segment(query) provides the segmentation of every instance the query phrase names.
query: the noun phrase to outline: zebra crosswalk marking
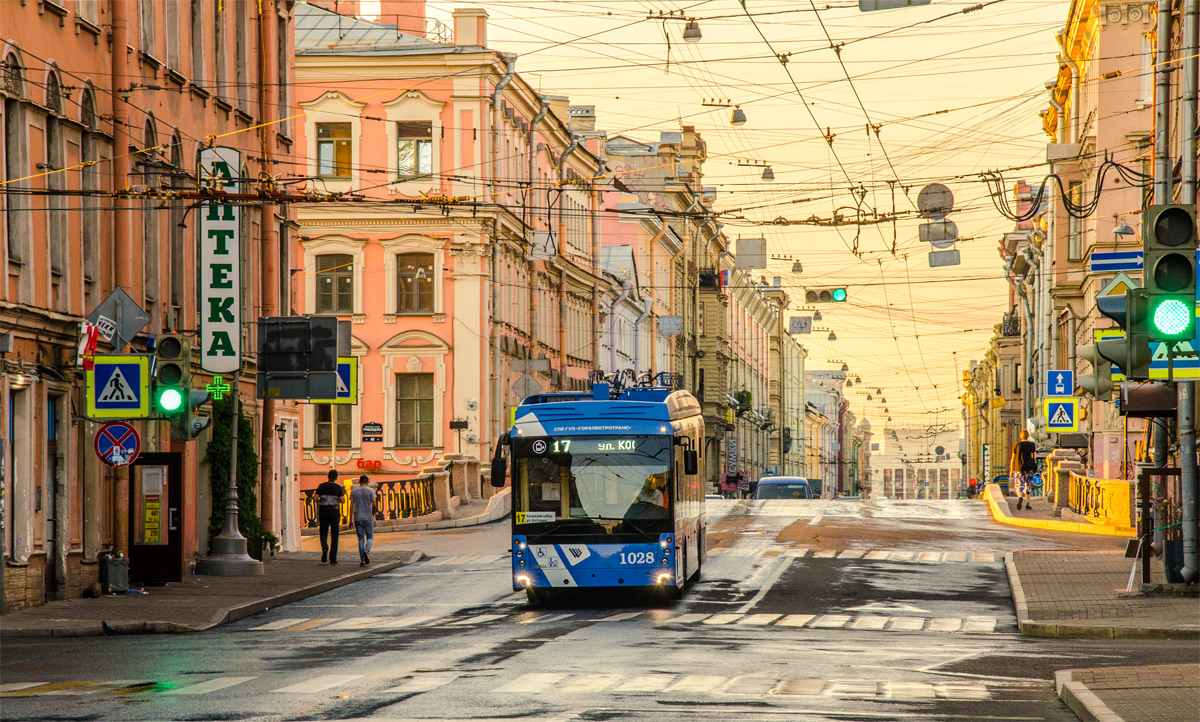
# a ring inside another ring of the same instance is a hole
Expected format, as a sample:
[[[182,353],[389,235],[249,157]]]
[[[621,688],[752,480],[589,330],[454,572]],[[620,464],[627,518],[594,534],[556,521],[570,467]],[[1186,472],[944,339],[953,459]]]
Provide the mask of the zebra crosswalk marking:
[[[456,673],[425,673],[416,675],[411,679],[391,689],[385,690],[385,694],[390,693],[418,693],[433,690],[450,683],[460,676]]]
[[[778,622],[776,626],[797,627],[802,627],[810,621],[815,618],[816,615],[810,614],[795,614],[791,615],[788,615]]]
[[[594,693],[602,691],[613,684],[620,680],[621,676],[616,674],[592,674],[583,677],[569,684],[558,691],[564,694]]]
[[[972,561],[979,563],[996,563],[996,555],[993,553],[972,553]]]
[[[408,616],[379,624],[377,629],[396,629],[420,625],[420,624],[431,621],[437,618],[433,616]]]
[[[623,613],[619,613],[593,620],[599,622],[612,622],[623,621],[635,618],[641,616],[644,612],[627,612]]]
[[[666,621],[673,623],[689,624],[699,622],[710,617],[712,615],[705,613],[686,613],[667,620]]]
[[[95,684],[96,680],[90,680],[86,681],[69,681],[50,683],[39,683],[33,686],[11,691],[7,691],[3,693],[3,697],[19,697],[36,696],[52,692]]]
[[[297,631],[303,631],[313,629],[321,626],[329,622],[335,621],[335,618],[315,618],[299,624],[292,626],[286,628],[286,631],[292,632]]]
[[[826,680],[820,679],[791,678],[785,680],[779,684],[775,690],[776,694],[813,696],[821,694],[826,684]]]
[[[858,559],[864,556],[867,552],[867,550],[842,550],[836,557],[840,559]]]
[[[866,615],[857,618],[851,626],[851,628],[856,629],[879,630],[883,628],[889,619],[888,617],[879,615]]]
[[[0,695],[6,696],[11,693],[45,684],[41,682],[26,682],[22,683],[8,683],[0,684]]]
[[[936,692],[933,684],[921,682],[885,682],[884,687],[884,695],[890,698],[917,699],[932,699],[936,697]]]
[[[949,562],[967,562],[968,552],[947,552],[944,556],[944,561]]]
[[[266,624],[250,628],[250,631],[276,631],[306,621],[307,618],[290,618],[279,620]]]
[[[810,626],[814,628],[838,628],[843,626],[851,619],[850,615],[823,615],[812,622]]]
[[[765,626],[770,624],[781,617],[783,615],[777,614],[751,614],[742,619],[737,621],[735,624],[753,626]]]
[[[879,686],[877,682],[862,681],[838,680],[830,682],[822,692],[826,696],[849,697],[875,697],[879,691]]]
[[[669,674],[644,674],[636,677],[625,683],[614,688],[613,692],[659,692],[666,688],[669,684],[677,679],[677,675]]]
[[[343,630],[356,629],[376,625],[381,622],[386,618],[380,617],[350,617],[324,627],[323,630]]]
[[[756,695],[764,695],[770,692],[779,682],[778,678],[761,675],[743,675],[731,679],[720,691],[724,694]]]
[[[815,558],[834,558],[837,554],[837,550],[818,550],[813,552],[812,557]]]
[[[255,677],[229,677],[225,678],[217,678],[195,684],[179,687],[175,687],[164,692],[164,694],[173,695],[199,695],[223,689],[255,679]]]
[[[962,620],[958,618],[936,618],[931,621],[929,630],[936,632],[956,632],[961,628]]]
[[[298,683],[272,690],[273,693],[292,694],[309,694],[324,691],[345,684],[362,677],[364,675],[334,675],[323,675]]]
[[[112,681],[99,681],[81,685],[76,685],[42,693],[43,696],[91,695],[118,690],[122,688],[138,684],[138,680],[114,680]]]
[[[914,552],[908,551],[893,551],[889,553],[889,561],[907,561],[912,560],[914,556]]]
[[[556,684],[568,676],[563,673],[528,673],[515,680],[494,690],[495,693],[505,693],[530,694],[540,692]]]
[[[523,620],[518,621],[521,624],[546,623],[560,621],[569,618],[574,617],[574,614],[568,613],[563,614],[539,614]]]
[[[919,631],[923,629],[926,621],[924,618],[919,618],[902,617],[893,619],[891,629],[895,631]]]
[[[688,675],[679,680],[674,684],[668,687],[665,691],[669,693],[687,693],[689,694],[710,692],[724,682],[727,678],[723,676],[709,675]]]
[[[867,560],[884,560],[888,559],[891,553],[886,551],[872,550],[866,554],[864,558]]]
[[[500,614],[482,614],[447,623],[447,626],[468,626],[486,623],[492,621],[506,617],[508,615]]]
[[[919,553],[917,560],[921,562],[940,562],[942,558],[942,553],[933,551],[925,551]]]
[[[996,618],[984,617],[969,617],[963,626],[962,631],[966,633],[993,633],[995,629],[997,622]]]
[[[726,613],[724,614],[718,614],[714,615],[709,618],[704,620],[703,624],[719,625],[732,623],[743,616],[742,614],[730,613]]]

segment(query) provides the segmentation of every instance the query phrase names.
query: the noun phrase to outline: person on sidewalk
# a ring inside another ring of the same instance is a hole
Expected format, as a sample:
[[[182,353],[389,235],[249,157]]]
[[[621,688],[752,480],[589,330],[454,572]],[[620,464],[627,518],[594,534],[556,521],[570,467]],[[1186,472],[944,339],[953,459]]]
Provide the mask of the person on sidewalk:
[[[376,497],[376,491],[369,486],[369,478],[365,474],[359,476],[359,486],[351,492],[350,497],[355,528],[358,540],[360,557],[360,566],[365,566],[370,563],[369,556],[373,540],[374,505]]]
[[[341,513],[340,506],[344,493],[344,489],[337,481],[337,471],[332,469],[328,472],[327,481],[317,486],[319,532],[322,551],[321,563],[337,564],[338,541],[340,528],[340,519]]]
[[[1013,445],[1010,461],[1010,477],[1015,482],[1016,494],[1018,498],[1016,509],[1021,510],[1023,501],[1027,510],[1031,505],[1032,481],[1037,469],[1035,456],[1036,446],[1029,438],[1029,432],[1021,429],[1019,436],[1019,441]]]

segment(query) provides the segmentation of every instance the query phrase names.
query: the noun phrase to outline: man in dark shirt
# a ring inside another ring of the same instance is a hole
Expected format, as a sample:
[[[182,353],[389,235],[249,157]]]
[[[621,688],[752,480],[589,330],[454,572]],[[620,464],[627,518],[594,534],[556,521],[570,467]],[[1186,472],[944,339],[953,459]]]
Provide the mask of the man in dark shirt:
[[[331,469],[328,473],[327,481],[319,485],[316,490],[318,509],[319,532],[322,550],[322,563],[337,564],[338,539],[340,528],[340,506],[344,493],[344,488],[337,483],[337,471]]]
[[[1019,435],[1020,440],[1013,446],[1010,462],[1010,478],[1014,480],[1018,499],[1016,510],[1021,510],[1023,501],[1027,509],[1031,507],[1031,497],[1033,477],[1037,469],[1035,457],[1036,449],[1035,443],[1029,440],[1029,433],[1023,429]]]

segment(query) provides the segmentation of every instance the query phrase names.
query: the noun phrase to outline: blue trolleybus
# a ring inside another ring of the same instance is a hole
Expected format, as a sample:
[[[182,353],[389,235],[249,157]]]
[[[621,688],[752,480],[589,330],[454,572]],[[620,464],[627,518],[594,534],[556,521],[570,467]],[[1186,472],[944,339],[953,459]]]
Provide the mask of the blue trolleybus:
[[[514,590],[525,589],[532,604],[543,602],[551,590],[584,587],[655,589],[674,599],[681,596],[687,580],[698,575],[705,556],[704,483],[699,473],[704,427],[700,405],[691,393],[673,389],[670,374],[659,374],[656,383],[622,388],[614,383],[595,383],[590,392],[540,394],[525,399],[516,410],[512,428],[501,438],[492,463],[492,479],[502,485],[506,474],[511,474],[513,499],[512,552]],[[500,457],[503,446],[510,447],[511,464]]]

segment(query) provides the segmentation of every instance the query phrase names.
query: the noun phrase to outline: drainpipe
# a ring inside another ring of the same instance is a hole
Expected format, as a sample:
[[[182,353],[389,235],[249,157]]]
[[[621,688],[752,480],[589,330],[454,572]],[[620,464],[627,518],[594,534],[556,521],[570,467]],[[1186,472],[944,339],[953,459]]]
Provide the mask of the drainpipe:
[[[558,183],[560,188],[565,188],[564,167],[567,159],[582,143],[582,137],[572,133],[572,139],[568,146],[560,156],[557,162],[557,175]],[[564,204],[560,202],[558,209],[558,215],[559,236],[564,235]]]
[[[641,325],[650,315],[652,311],[653,298],[649,296],[642,296],[641,300],[644,306],[644,311],[635,322],[634,327],[634,354],[633,359],[635,376],[641,372],[640,361],[641,341]]]
[[[492,94],[492,121],[491,174],[493,182],[499,181],[499,146],[501,121],[500,108],[501,93],[514,76],[517,56],[513,54],[499,53],[498,57],[506,63],[506,72],[498,82]],[[493,197],[499,192],[498,184],[493,190]]]
[[[133,264],[129,261],[135,257],[132,244],[130,201],[125,198],[113,198],[113,223],[115,286],[134,293]],[[115,95],[112,102],[113,114],[113,156],[111,162],[113,189],[125,189],[129,186],[130,157],[127,150],[131,144],[127,103]],[[114,89],[126,87],[132,81],[128,68],[128,3],[115,1],[111,6],[111,25],[113,36],[111,59],[111,76]],[[129,498],[129,468],[117,469],[112,493],[114,522],[113,534],[114,550],[129,553],[129,528],[128,505],[119,501]]]
[[[530,149],[529,172],[529,179],[531,188],[535,185],[537,158],[536,129],[545,116],[548,112],[550,105],[546,100],[542,100],[540,109],[531,121],[528,133],[528,144]]]
[[[1172,6],[1172,0],[1158,0],[1156,12],[1156,46],[1155,65],[1156,91],[1154,167],[1153,200],[1154,204],[1165,204],[1170,202],[1172,187],[1169,163],[1170,89],[1170,25]]]
[[[1182,524],[1184,566],[1180,573],[1185,582],[1192,583],[1200,573],[1200,554],[1197,521],[1197,485],[1195,407],[1195,381],[1185,381],[1178,384],[1178,424],[1180,437]],[[1198,0],[1186,0],[1183,21],[1183,59],[1181,86],[1181,114],[1180,133],[1182,141],[1181,203],[1194,204],[1196,200],[1197,166],[1197,143],[1196,139],[1198,75],[1197,53],[1200,48],[1198,41]]]
[[[1068,40],[1064,31],[1059,31],[1056,35],[1061,51],[1059,59],[1071,72],[1071,87],[1070,91],[1071,121],[1070,134],[1064,142],[1078,142],[1080,130],[1079,125],[1080,121],[1079,104],[1079,69],[1077,64],[1071,57],[1067,46]]]
[[[493,235],[490,272],[492,316],[491,332],[492,336],[492,367],[493,401],[491,410],[492,422],[492,429],[497,437],[502,433],[502,419],[500,410],[502,405],[502,363],[501,340],[499,331],[500,313],[499,284],[498,276],[500,240]]]
[[[617,318],[617,310],[620,304],[628,297],[632,287],[632,283],[627,279],[623,279],[621,283],[622,291],[614,301],[610,308],[608,323],[608,334],[610,345],[610,366],[609,373],[615,373],[619,372],[617,365],[617,345],[615,337],[615,329]]]
[[[1045,82],[1045,86],[1050,92],[1049,102],[1052,108],[1056,111],[1057,117],[1056,129],[1057,133],[1057,142],[1061,143],[1065,143],[1066,130],[1065,125],[1065,113],[1064,106],[1056,100],[1055,92],[1057,85],[1057,79]]]
[[[1030,326],[1033,319],[1029,299],[1021,283],[1012,276],[1011,261],[1005,268],[1006,279],[1016,290],[1021,299],[1025,313],[1025,329],[1026,339],[1023,345],[1024,355],[1024,369],[1027,376],[1031,373],[1031,341],[1029,337],[1033,330]],[[1031,390],[1023,378],[1021,384],[1023,395],[1024,412],[1027,419],[1031,416],[1030,412]]]

